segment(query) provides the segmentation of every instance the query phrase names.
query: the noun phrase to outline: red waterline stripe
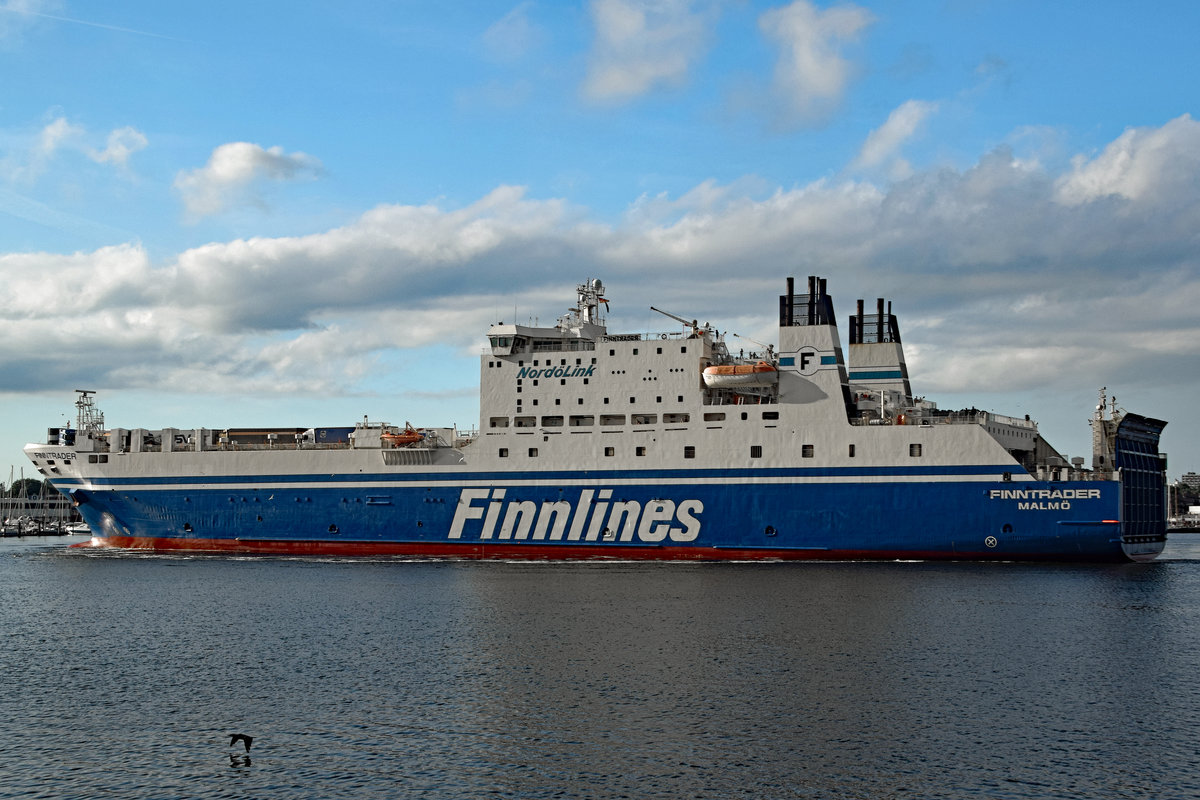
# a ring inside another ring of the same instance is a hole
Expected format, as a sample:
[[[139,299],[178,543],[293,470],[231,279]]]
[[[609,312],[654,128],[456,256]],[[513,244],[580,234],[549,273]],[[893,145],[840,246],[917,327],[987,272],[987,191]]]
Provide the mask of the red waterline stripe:
[[[992,551],[904,551],[675,547],[631,547],[615,545],[566,545],[552,546],[470,543],[405,543],[200,539],[110,536],[75,545],[79,547],[97,546],[147,551],[310,556],[402,556],[418,558],[540,560],[746,561],[855,560],[893,561],[906,560],[1078,561],[1078,556],[1037,553],[1008,553]],[[1088,559],[1119,561],[1127,560],[1117,554],[1107,559]]]

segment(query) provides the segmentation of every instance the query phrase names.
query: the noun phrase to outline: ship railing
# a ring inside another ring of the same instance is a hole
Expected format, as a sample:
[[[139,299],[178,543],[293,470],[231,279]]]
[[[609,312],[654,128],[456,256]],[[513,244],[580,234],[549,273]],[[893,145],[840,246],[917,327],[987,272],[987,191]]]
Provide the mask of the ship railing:
[[[1016,427],[1031,429],[1037,429],[1037,423],[1027,418],[1019,418],[998,414],[991,412],[986,412],[991,421]]]
[[[1010,420],[1012,424],[1036,429],[1036,423],[1014,418],[1008,418],[982,411],[970,411],[928,414],[916,413],[910,410],[897,410],[894,415],[882,420],[875,413],[851,418],[851,424],[863,426],[898,425],[913,426],[950,425],[983,425],[990,419],[1004,422]]]
[[[566,352],[591,351],[595,349],[595,343],[591,341],[572,338],[557,340],[534,340],[531,344],[531,351],[536,352]],[[504,355],[511,353],[508,349],[501,350],[489,345],[481,348],[481,353],[485,355],[497,354]]]
[[[1118,475],[1110,471],[1099,471],[1076,469],[1072,467],[1048,465],[1038,465],[1031,473],[1036,480],[1047,482],[1077,481],[1088,482],[1104,482],[1116,480]]]
[[[707,390],[703,402],[703,406],[769,405],[778,404],[778,397],[772,392],[766,392],[760,393],[756,392],[755,387],[742,387],[736,390],[726,389]]]
[[[280,451],[289,450],[336,450],[347,449],[351,446],[349,442],[306,442],[294,443],[290,442],[282,443],[241,443],[233,441],[220,443],[214,448],[205,448],[227,451],[265,451],[276,450]],[[190,453],[190,449],[182,451]]]
[[[987,412],[971,410],[972,411],[959,411],[944,413],[935,413],[921,417],[921,421],[927,421],[933,424],[976,425],[985,423],[987,418]]]

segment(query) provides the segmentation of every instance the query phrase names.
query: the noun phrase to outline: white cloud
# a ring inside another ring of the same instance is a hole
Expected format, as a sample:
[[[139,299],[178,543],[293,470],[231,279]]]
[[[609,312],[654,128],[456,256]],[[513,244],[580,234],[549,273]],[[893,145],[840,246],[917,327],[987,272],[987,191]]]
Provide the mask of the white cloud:
[[[71,390],[78,381],[102,387],[265,393],[299,390],[343,395],[376,385],[380,360],[436,346],[475,351],[488,321],[508,319],[516,300],[525,314],[547,321],[564,311],[575,282],[592,275],[608,284],[614,330],[651,330],[665,323],[648,310],[649,302],[759,338],[770,328],[784,276],[824,275],[843,315],[857,297],[893,299],[910,349],[914,385],[923,393],[1074,389],[1109,384],[1194,394],[1200,362],[1194,343],[1200,335],[1200,261],[1193,244],[1200,221],[1200,165],[1194,157],[1197,123],[1183,116],[1163,126],[1125,134],[1100,155],[1060,176],[999,148],[965,171],[939,167],[883,187],[867,181],[819,181],[793,188],[704,182],[677,199],[655,197],[638,201],[620,225],[600,224],[562,201],[530,199],[520,187],[500,187],[464,208],[385,204],[338,228],[299,237],[249,239],[204,245],[156,265],[136,243],[77,254],[10,254],[0,258],[0,319],[9,346],[0,354],[0,388]],[[1125,177],[1110,179],[1125,192],[1095,191],[1070,205],[1060,201],[1063,186],[1104,162],[1115,148],[1130,167],[1100,173],[1120,176],[1155,165],[1164,177],[1155,191],[1128,189]]]
[[[705,11],[696,11],[692,0],[592,0],[591,7],[596,37],[583,90],[585,96],[595,101],[621,101],[636,97],[660,86],[677,86],[685,80],[689,70],[701,55],[707,40],[711,14]]]
[[[529,0],[519,4],[490,26],[481,36],[485,50],[490,57],[499,61],[516,61],[523,57],[543,39],[543,31],[530,20],[529,15],[533,5]]]
[[[12,137],[21,144],[12,149],[0,162],[0,174],[13,183],[33,184],[61,160],[83,153],[96,163],[109,163],[126,170],[131,154],[147,147],[148,141],[144,134],[129,126],[113,130],[108,134],[106,149],[98,150],[89,146],[88,141],[93,137],[84,126],[70,122],[65,116],[58,115],[34,134],[23,134]]]
[[[65,144],[83,136],[85,131],[82,127],[69,123],[65,117],[58,117],[43,128],[38,138],[37,153],[44,157],[50,157]]]
[[[23,31],[37,22],[39,18],[43,16],[46,11],[55,10],[59,4],[54,0],[0,0],[0,42],[18,37]]]
[[[0,294],[0,319],[17,320],[82,315],[105,309],[115,302],[120,307],[142,303],[150,276],[150,262],[142,246],[130,244],[103,248],[89,253],[58,254],[48,253],[14,253],[0,255],[0,280],[7,290]]]
[[[75,144],[86,134],[81,127],[71,124],[65,117],[57,116],[31,136],[21,136],[21,144],[13,148],[0,162],[0,169],[7,180],[14,183],[33,184],[43,175],[60,151]]]
[[[148,144],[148,140],[144,134],[132,127],[128,126],[111,131],[107,139],[106,148],[102,151],[92,150],[89,154],[92,159],[99,163],[111,163],[121,167],[127,167],[129,158],[134,153],[146,148]]]
[[[895,156],[903,145],[914,135],[926,118],[937,110],[937,103],[916,100],[910,100],[893,110],[884,124],[869,133],[853,165],[862,168],[876,167]]]
[[[767,11],[758,19],[761,31],[780,46],[781,53],[774,72],[774,87],[777,97],[783,104],[781,117],[784,122],[818,122],[824,119],[839,103],[853,75],[852,65],[841,53],[842,44],[855,41],[858,36],[875,18],[865,9],[851,4],[841,5],[822,11],[806,0],[797,0],[788,6]]]
[[[1127,130],[1098,156],[1091,160],[1077,155],[1073,161],[1073,170],[1058,181],[1058,196],[1061,202],[1075,205],[1111,196],[1135,200],[1142,199],[1154,194],[1172,193],[1185,189],[1177,183],[1192,180],[1200,164],[1200,125],[1186,113],[1160,128],[1135,128]]]
[[[178,173],[173,186],[179,192],[190,215],[196,218],[218,213],[233,205],[247,201],[262,203],[253,192],[253,185],[262,181],[284,182],[315,176],[321,172],[322,166],[318,160],[302,152],[287,154],[278,146],[267,148],[247,142],[233,142],[216,147],[204,167]]]

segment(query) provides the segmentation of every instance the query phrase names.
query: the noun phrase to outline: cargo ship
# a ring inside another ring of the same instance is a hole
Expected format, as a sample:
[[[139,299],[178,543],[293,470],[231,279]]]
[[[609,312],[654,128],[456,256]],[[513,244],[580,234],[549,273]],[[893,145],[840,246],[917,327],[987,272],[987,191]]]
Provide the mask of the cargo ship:
[[[156,429],[107,427],[91,390],[78,390],[76,426],[48,429],[47,442],[24,447],[37,469],[76,506],[92,532],[91,545],[164,551],[435,558],[732,560],[877,559],[1147,561],[1161,553],[1166,539],[1166,460],[1158,445],[1165,422],[1123,411],[1103,391],[1092,418],[1093,462],[1064,457],[1043,439],[1034,420],[975,409],[945,410],[912,392],[896,317],[880,298],[872,314],[859,299],[844,348],[825,280],[813,275],[804,292],[791,277],[780,300],[777,343],[743,340],[737,352],[717,327],[653,307],[672,321],[658,332],[609,333],[607,290],[598,278],[577,285],[574,305],[552,326],[492,324],[480,362],[479,428],[419,427],[368,420],[333,427]]]

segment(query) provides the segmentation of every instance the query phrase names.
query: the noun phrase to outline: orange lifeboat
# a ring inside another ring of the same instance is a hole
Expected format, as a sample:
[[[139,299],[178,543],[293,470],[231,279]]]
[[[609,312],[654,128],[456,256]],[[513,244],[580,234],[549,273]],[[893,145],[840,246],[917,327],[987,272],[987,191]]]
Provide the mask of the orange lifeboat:
[[[414,428],[410,425],[406,424],[405,430],[396,432],[386,432],[381,435],[381,439],[385,446],[394,447],[400,447],[416,443],[422,440],[424,436],[420,430]]]
[[[767,387],[778,382],[778,373],[776,367],[764,361],[759,361],[754,364],[732,364],[706,367],[702,375],[705,385],[710,388]]]

